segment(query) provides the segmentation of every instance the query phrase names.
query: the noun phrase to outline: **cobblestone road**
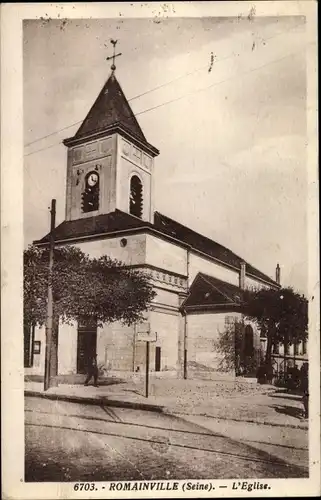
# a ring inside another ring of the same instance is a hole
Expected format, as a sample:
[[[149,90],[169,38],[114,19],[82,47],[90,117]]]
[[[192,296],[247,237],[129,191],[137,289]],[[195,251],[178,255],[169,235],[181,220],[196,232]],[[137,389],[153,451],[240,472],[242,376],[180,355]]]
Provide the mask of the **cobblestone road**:
[[[103,481],[116,480],[191,479],[263,478],[306,477],[308,472],[305,468],[292,465],[267,453],[174,416],[129,409],[101,407],[97,406],[45,400],[40,398],[26,398],[25,403],[26,444],[25,481]]]

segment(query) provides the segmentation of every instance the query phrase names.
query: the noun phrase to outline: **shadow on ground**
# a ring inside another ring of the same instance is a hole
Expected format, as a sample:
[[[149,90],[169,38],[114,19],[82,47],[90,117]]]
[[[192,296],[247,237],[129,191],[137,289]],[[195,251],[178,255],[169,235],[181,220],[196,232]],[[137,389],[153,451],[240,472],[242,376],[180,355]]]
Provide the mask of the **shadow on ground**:
[[[76,374],[78,375],[60,375],[56,377],[56,381],[60,384],[76,385],[80,385],[84,384],[87,375]],[[127,381],[121,378],[113,377],[107,378],[99,378],[99,386],[106,386],[125,383]],[[25,378],[25,382],[38,382],[43,383],[44,379],[42,375],[26,375]]]
[[[278,393],[273,393],[275,394],[268,394],[268,397],[278,399],[283,399],[300,402],[302,398],[302,394],[292,394],[286,393],[282,394]]]
[[[301,420],[303,419],[303,409],[291,406],[273,406],[272,408],[278,413],[280,413],[294,417]]]

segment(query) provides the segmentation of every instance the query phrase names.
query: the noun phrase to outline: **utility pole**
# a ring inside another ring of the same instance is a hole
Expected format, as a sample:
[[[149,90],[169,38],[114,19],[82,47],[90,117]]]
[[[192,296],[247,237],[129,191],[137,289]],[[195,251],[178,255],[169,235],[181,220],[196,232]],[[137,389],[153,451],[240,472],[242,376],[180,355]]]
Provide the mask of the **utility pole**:
[[[150,348],[150,342],[148,341],[146,341],[146,378],[145,393],[145,397],[148,398],[149,394],[149,366]]]
[[[45,362],[44,385],[44,391],[48,390],[51,386],[51,362],[52,346],[53,324],[53,296],[52,277],[52,273],[54,258],[54,234],[56,214],[56,200],[52,198],[51,204],[51,208],[50,212],[51,216],[50,231],[49,261],[49,265],[48,272],[49,276],[48,283],[47,314],[46,323],[46,339]]]

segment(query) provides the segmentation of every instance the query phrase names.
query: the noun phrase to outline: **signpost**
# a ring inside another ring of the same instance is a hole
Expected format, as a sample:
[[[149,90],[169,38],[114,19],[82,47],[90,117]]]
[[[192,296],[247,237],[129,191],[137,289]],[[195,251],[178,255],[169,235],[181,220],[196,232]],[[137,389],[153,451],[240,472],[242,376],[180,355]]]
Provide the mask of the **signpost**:
[[[139,341],[146,342],[146,361],[145,388],[145,397],[148,398],[149,394],[149,369],[150,347],[150,342],[156,342],[157,340],[157,332],[151,332],[150,329],[150,325],[148,324],[149,325],[144,325],[141,330],[138,330],[136,336],[136,340]]]

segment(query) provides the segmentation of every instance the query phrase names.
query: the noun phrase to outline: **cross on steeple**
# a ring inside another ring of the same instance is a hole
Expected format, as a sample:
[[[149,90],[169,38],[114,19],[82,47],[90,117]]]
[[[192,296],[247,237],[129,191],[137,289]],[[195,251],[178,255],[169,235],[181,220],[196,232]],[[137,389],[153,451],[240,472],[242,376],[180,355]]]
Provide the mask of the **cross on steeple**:
[[[113,61],[111,67],[112,73],[114,72],[116,68],[115,63],[115,58],[122,55],[121,53],[115,54],[115,48],[118,41],[119,40],[115,40],[111,39],[110,42],[112,43],[113,47],[113,55],[106,58],[107,61],[112,59]]]

